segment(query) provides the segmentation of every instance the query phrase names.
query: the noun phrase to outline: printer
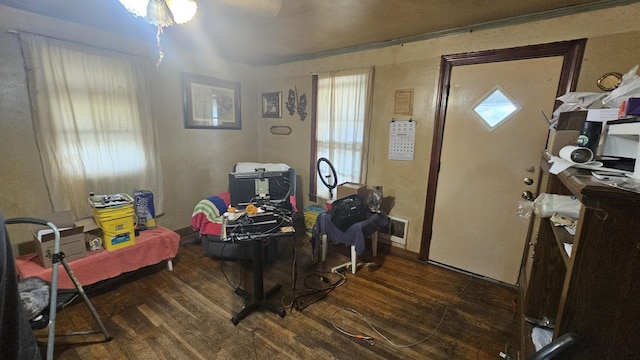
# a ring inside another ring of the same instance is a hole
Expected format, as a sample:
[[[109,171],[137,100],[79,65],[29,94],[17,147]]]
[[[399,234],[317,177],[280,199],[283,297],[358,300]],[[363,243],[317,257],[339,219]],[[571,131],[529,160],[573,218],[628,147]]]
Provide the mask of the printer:
[[[605,167],[633,172],[631,178],[640,179],[640,161],[636,161],[640,156],[640,117],[631,118],[609,121],[604,126],[600,138],[600,142],[598,148],[598,157],[603,163]]]

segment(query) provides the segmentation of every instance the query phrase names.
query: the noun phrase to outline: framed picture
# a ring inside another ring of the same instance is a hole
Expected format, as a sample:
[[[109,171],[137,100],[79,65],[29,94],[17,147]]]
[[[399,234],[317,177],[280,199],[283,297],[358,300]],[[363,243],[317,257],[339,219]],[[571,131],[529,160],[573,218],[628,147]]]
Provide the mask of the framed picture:
[[[217,79],[199,75],[183,73],[183,95],[185,128],[206,129],[241,129],[241,113],[240,90],[240,83]]]
[[[267,93],[262,93],[262,116],[265,118],[281,118],[282,116],[281,112],[282,106],[282,92],[271,92]]]
[[[402,89],[395,91],[394,114],[399,115],[404,115],[411,116],[413,108],[413,95],[414,89]]]

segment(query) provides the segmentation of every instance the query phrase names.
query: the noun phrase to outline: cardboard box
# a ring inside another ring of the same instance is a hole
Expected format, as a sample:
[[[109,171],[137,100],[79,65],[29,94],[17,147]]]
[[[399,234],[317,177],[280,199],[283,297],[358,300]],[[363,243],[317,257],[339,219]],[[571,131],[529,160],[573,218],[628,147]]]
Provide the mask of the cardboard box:
[[[345,182],[337,186],[337,192],[336,199],[344,198],[344,197],[355,194],[359,195],[362,199],[366,199],[367,195],[367,187],[365,184],[361,184],[352,182]]]
[[[66,261],[82,258],[86,256],[86,248],[84,236],[84,227],[74,225],[70,211],[65,211],[38,217],[54,223],[60,232],[60,251],[64,253]],[[52,266],[52,256],[54,252],[55,241],[55,235],[48,226],[41,226],[35,225],[31,227],[38,256],[38,263],[43,267],[47,268]],[[41,230],[46,230],[39,236],[38,234]]]

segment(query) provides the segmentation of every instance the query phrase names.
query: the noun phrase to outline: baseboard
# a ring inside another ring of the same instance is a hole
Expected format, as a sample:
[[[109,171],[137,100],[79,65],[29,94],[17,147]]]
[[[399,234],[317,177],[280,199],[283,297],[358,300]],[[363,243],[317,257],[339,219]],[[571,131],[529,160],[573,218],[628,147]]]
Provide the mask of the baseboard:
[[[389,253],[393,255],[401,257],[412,260],[419,261],[419,253],[414,252],[388,244],[380,244],[379,242],[379,246],[383,245],[387,247],[389,247]]]
[[[179,234],[181,238],[197,234],[197,231],[195,231],[190,227],[184,227],[173,231]]]

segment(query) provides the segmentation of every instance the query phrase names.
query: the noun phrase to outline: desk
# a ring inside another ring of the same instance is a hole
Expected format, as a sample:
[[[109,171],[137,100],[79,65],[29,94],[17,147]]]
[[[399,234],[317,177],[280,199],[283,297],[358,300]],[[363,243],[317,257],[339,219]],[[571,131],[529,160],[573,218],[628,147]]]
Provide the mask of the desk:
[[[120,275],[126,272],[137,270],[143,267],[156,264],[165,260],[170,260],[176,256],[179,247],[180,235],[168,229],[159,226],[155,229],[141,231],[134,245],[112,251],[100,250],[89,252],[87,257],[70,261],[69,264],[80,284],[85,286]],[[16,258],[16,267],[20,278],[35,276],[51,282],[52,268],[44,268],[36,262],[37,254],[31,253]],[[60,289],[74,289],[75,287],[65,271],[60,271],[58,285]]]
[[[236,325],[247,316],[257,310],[262,309],[268,310],[278,315],[282,318],[286,315],[286,311],[280,307],[268,302],[268,298],[280,289],[281,285],[277,284],[265,292],[264,290],[263,277],[262,240],[275,240],[282,237],[294,236],[295,232],[291,226],[291,232],[281,232],[282,227],[274,228],[271,232],[265,233],[253,233],[245,232],[249,229],[246,226],[243,231],[230,235],[236,236],[243,241],[251,241],[251,253],[253,272],[253,296],[245,290],[240,288],[235,289],[235,293],[245,299],[245,305],[243,309],[231,318],[232,323]],[[285,224],[280,224],[285,226],[290,225],[290,221]]]

